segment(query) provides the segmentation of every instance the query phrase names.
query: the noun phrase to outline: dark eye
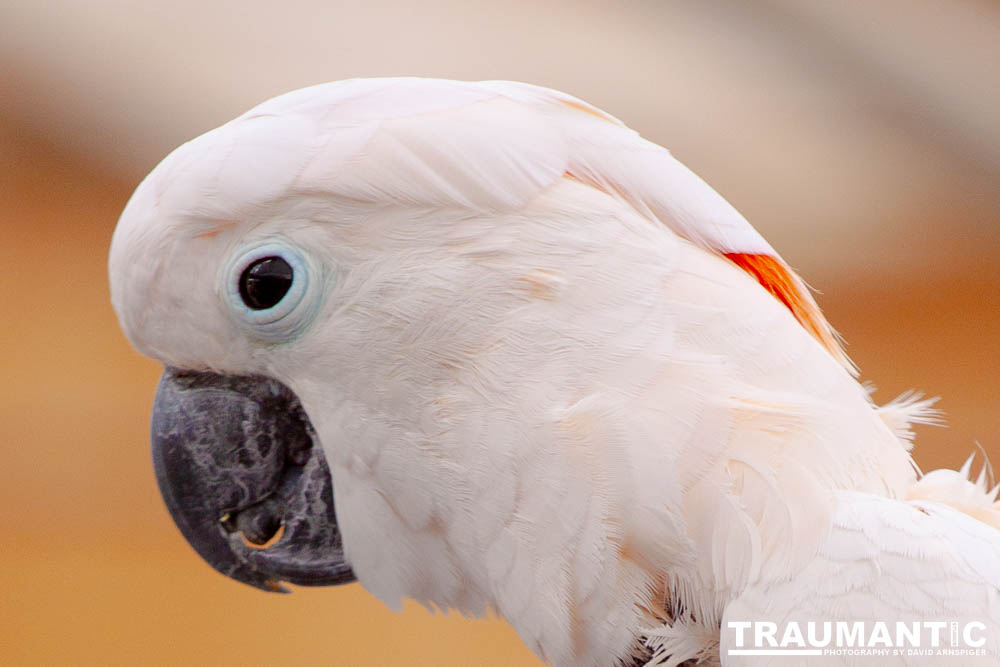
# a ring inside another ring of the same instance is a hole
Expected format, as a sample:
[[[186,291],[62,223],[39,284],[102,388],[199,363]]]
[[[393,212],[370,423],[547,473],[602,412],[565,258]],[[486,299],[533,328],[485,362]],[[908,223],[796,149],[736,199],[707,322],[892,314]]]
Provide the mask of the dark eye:
[[[263,310],[271,308],[278,304],[290,289],[293,279],[293,269],[283,258],[276,256],[270,256],[256,260],[247,267],[241,275],[239,283],[239,291],[244,304],[254,310]]]

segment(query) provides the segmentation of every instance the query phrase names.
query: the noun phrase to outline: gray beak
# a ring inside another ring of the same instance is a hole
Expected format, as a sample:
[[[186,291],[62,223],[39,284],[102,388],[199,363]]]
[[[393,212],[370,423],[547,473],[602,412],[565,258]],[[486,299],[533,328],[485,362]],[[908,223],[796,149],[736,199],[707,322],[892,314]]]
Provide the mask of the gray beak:
[[[152,418],[152,457],[159,487],[170,514],[188,542],[210,566],[229,577],[267,591],[287,592],[281,581],[306,586],[335,585],[356,580],[345,558],[333,501],[332,478],[313,429],[296,395],[281,383],[264,377],[231,376],[166,368],[157,389]],[[281,537],[267,544],[282,529]]]

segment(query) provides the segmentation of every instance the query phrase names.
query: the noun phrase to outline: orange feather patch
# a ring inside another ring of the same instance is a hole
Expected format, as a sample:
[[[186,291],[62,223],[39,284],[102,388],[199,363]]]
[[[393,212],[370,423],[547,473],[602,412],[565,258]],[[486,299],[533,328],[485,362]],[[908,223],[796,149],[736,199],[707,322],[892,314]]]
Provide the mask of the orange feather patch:
[[[725,257],[752,276],[769,292],[785,305],[791,312],[799,323],[840,362],[854,374],[855,368],[844,351],[839,337],[826,320],[804,283],[796,275],[781,259],[765,254],[725,253]]]
[[[844,350],[840,338],[827,321],[806,286],[793,270],[778,257],[761,253],[721,253],[728,259],[756,279],[759,284],[786,306],[800,324],[843,366],[853,375],[858,375],[857,369]],[[645,209],[644,203],[612,181],[590,173],[567,170],[563,177],[595,188],[627,202],[641,212]],[[580,106],[565,101],[564,103],[575,108]],[[581,111],[590,111],[584,107]],[[648,217],[656,217],[650,213]]]

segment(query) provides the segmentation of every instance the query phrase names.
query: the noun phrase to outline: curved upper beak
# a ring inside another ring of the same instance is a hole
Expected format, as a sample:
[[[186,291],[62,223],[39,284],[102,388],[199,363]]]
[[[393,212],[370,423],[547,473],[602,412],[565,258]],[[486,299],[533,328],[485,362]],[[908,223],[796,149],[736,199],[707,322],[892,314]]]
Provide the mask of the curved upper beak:
[[[231,376],[166,368],[158,385],[152,417],[152,456],[159,488],[170,513],[185,539],[214,569],[234,579],[267,591],[286,592],[282,580],[299,585],[334,585],[356,580],[345,558],[334,507],[332,479],[314,431],[296,395],[274,379],[249,376]]]

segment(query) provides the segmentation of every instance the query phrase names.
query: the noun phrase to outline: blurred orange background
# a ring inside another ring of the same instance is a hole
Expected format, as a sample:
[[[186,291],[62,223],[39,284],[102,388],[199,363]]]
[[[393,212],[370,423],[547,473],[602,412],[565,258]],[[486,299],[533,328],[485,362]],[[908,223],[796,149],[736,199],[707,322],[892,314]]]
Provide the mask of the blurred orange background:
[[[105,252],[117,217],[138,180],[170,149],[272,95],[320,81],[357,76],[412,74],[470,79],[509,78],[560,88],[597,104],[672,151],[734,203],[818,290],[824,308],[882,402],[911,387],[941,396],[950,429],[920,429],[915,456],[924,469],[960,465],[978,443],[1000,461],[1000,213],[1000,6],[983,0],[848,2],[808,0],[601,3],[592,1],[475,3],[453,1],[348,3],[296,0],[280,3],[127,2],[49,3],[9,0],[0,9],[0,230],[2,384],[0,388],[0,585],[0,660],[6,664],[538,665],[502,622],[434,615],[413,604],[397,616],[355,586],[268,596],[214,574],[184,543],[159,500],[148,454],[148,416],[159,368],[127,347],[108,302]]]

